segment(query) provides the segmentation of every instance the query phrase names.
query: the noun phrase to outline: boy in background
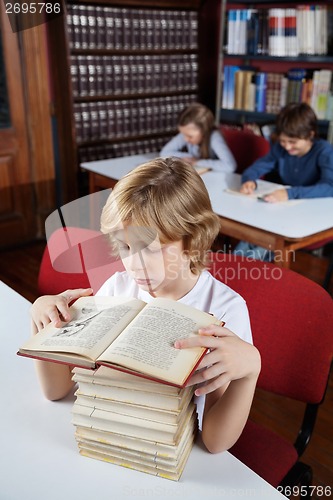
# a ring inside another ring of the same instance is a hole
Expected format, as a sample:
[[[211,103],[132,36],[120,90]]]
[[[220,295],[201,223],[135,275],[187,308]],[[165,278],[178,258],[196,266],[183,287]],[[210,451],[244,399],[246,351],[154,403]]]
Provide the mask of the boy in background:
[[[317,118],[311,107],[305,103],[290,103],[282,109],[277,117],[275,135],[276,140],[272,143],[270,153],[259,159],[244,171],[240,191],[244,194],[252,194],[257,187],[256,180],[262,177],[287,186],[277,189],[264,197],[264,201],[271,203],[283,202],[294,199],[328,197],[333,197],[333,149],[331,144],[317,136]],[[233,251],[237,254],[262,260],[271,260],[275,257],[272,252],[242,240]]]

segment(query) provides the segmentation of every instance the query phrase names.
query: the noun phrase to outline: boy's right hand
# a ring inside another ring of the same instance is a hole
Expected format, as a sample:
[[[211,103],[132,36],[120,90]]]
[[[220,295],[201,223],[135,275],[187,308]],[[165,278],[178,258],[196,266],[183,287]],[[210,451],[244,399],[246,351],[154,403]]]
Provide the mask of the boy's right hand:
[[[31,315],[33,323],[38,331],[42,330],[45,326],[51,322],[53,323],[55,327],[61,327],[63,323],[70,321],[71,317],[68,304],[82,296],[90,296],[94,291],[90,288],[86,289],[67,290],[57,295],[45,295],[38,298],[33,304],[31,308]]]
[[[245,181],[247,182],[243,183],[240,189],[240,192],[244,194],[251,194],[255,191],[256,187],[256,183],[253,181]]]

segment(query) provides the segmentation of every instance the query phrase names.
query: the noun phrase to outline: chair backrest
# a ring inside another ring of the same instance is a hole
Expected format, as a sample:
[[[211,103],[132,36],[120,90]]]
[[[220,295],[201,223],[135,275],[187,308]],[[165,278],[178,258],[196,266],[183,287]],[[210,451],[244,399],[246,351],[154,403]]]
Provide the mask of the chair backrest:
[[[110,250],[110,246],[103,234],[94,230],[75,227],[64,227],[53,232],[48,241],[41,262],[38,280],[38,291],[40,295],[59,293],[67,289],[82,288],[92,287],[95,293],[110,275],[116,272],[124,269],[121,261],[112,257]]]
[[[258,348],[262,357],[262,368],[258,383],[258,387],[308,403],[319,403],[324,396],[333,354],[333,299],[321,286],[297,273],[266,262],[244,259],[239,256],[217,253],[212,255],[211,273],[218,279],[223,281],[241,295],[246,300],[250,315],[254,343]]]
[[[256,160],[269,152],[270,146],[269,142],[262,136],[257,135],[248,130],[242,130],[230,128],[222,125],[220,129],[223,136],[228,146],[235,158],[237,165],[236,173],[241,173]]]

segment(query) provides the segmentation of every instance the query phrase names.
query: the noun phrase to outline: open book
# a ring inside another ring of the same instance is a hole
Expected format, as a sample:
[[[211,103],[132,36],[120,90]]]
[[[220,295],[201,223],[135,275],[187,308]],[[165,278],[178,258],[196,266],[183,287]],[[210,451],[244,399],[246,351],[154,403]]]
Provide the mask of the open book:
[[[264,180],[259,179],[256,181],[257,185],[256,190],[251,194],[245,194],[240,192],[241,183],[237,181],[237,185],[228,187],[230,188],[224,189],[227,193],[261,201],[266,202],[265,197],[267,195],[278,189],[285,189],[291,186],[279,184]],[[300,199],[292,199],[281,202],[278,202],[278,205],[285,204],[289,206],[301,203],[304,200]]]
[[[240,192],[241,183],[239,183],[239,186],[233,186],[229,188],[225,189],[225,192],[232,194],[243,196],[250,198],[258,199],[264,201],[264,197],[269,194],[276,190],[280,189],[284,189],[288,187],[288,186],[283,185],[263,180],[259,179],[256,181],[257,185],[256,190],[251,194],[245,194]]]
[[[201,164],[196,164],[195,163],[194,168],[199,175],[201,175],[212,170],[212,168],[211,167],[203,166],[199,165]]]
[[[199,328],[213,324],[220,325],[220,321],[211,315],[170,299],[156,298],[148,304],[140,300],[121,297],[80,297],[71,308],[72,320],[59,329],[50,324],[29,340],[19,350],[17,354],[43,360],[54,361],[76,366],[93,369],[102,365],[175,386],[183,388],[207,350],[203,348],[174,349],[175,340],[197,335]]]

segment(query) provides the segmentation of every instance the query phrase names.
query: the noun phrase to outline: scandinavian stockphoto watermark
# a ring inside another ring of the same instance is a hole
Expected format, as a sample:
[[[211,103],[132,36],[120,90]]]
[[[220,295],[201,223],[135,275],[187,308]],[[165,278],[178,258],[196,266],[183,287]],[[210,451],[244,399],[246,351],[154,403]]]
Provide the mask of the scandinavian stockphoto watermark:
[[[50,0],[45,2],[24,0],[16,0],[10,1],[6,0],[2,0],[4,5],[5,12],[8,16],[12,31],[15,32],[23,31],[45,23],[58,17],[63,15],[63,4],[54,0]]]
[[[86,272],[93,288],[94,279],[100,270],[121,258],[125,263],[134,265],[136,260],[143,273],[142,280],[146,280],[150,287],[158,287],[168,275],[168,279],[180,279],[183,272],[186,279],[189,262],[189,256],[186,251],[181,257],[173,245],[161,244],[159,236],[156,229],[121,224],[121,217],[117,209],[113,217],[117,220],[117,224],[106,238],[108,245],[101,245],[100,240],[105,238],[100,232],[100,219],[103,207],[113,190],[105,190],[88,195],[62,206],[48,217],[45,224],[46,234],[51,261],[54,268],[60,272]],[[236,281],[279,280],[282,276],[283,271],[281,267],[268,262],[263,262],[250,257],[242,258],[232,254],[232,248],[225,247],[213,253],[209,251],[206,255],[207,267],[215,277],[230,286]],[[63,227],[63,240],[61,245],[51,237],[54,231]],[[192,262],[202,260],[203,256],[200,251],[192,249],[191,254]],[[93,232],[75,232],[70,228],[93,229]],[[74,252],[79,252],[80,258],[73,261]],[[277,264],[280,256],[275,252],[275,259]],[[290,261],[294,259],[294,253],[288,256]],[[154,283],[150,279],[151,272],[154,276]]]

